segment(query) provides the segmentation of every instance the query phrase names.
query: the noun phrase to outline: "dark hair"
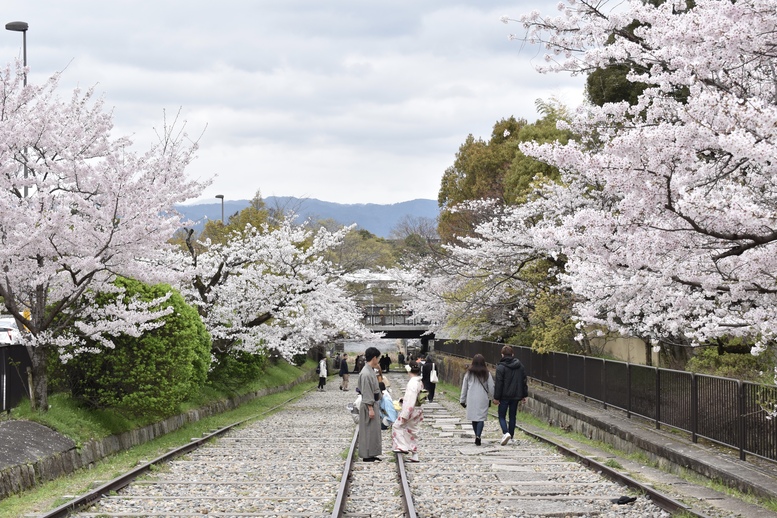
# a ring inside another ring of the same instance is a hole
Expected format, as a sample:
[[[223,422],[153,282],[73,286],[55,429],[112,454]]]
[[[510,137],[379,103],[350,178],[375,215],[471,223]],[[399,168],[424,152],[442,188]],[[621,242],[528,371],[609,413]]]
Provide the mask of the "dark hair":
[[[379,382],[379,387],[381,391],[385,391],[386,389],[385,383],[381,382]]]
[[[368,348],[367,348],[364,355],[367,362],[369,362],[374,358],[380,356],[380,351],[375,347],[370,347]]]
[[[487,368],[484,356],[481,354],[475,354],[470,365],[467,370],[470,373],[476,377],[483,382],[487,381],[489,372],[488,368]]]
[[[417,374],[421,372],[421,365],[417,362],[410,362],[412,363],[408,364],[410,367],[410,373]]]
[[[502,347],[501,351],[501,355],[504,356],[513,356],[513,349],[510,345],[506,345]]]

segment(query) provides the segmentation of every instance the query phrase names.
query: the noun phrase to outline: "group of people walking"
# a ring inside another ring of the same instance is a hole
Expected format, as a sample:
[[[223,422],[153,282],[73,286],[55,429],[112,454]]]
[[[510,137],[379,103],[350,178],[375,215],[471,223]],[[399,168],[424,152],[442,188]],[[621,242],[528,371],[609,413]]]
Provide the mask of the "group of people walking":
[[[496,368],[496,375],[492,376],[486,364],[484,356],[478,353],[474,356],[465,374],[462,384],[460,402],[466,409],[466,417],[472,424],[476,445],[482,445],[482,435],[489,408],[492,403],[497,406],[499,423],[503,434],[500,443],[505,446],[514,439],[518,406],[528,395],[528,386],[526,373],[522,364],[514,355],[512,347],[504,346],[501,350],[501,358]],[[422,402],[433,401],[436,384],[432,373],[437,369],[433,359],[422,356],[417,360],[404,365],[408,378],[400,409],[392,425],[392,450],[398,454],[405,454],[408,461],[418,462],[418,431],[423,418]],[[365,365],[359,373],[357,389],[361,396],[359,407],[359,457],[366,462],[381,461],[382,445],[380,412],[382,399],[389,396],[381,385],[380,353],[377,348],[370,347],[364,353]]]
[[[484,355],[476,354],[465,374],[462,384],[460,400],[461,405],[467,409],[466,418],[471,421],[476,445],[482,445],[481,437],[492,400],[497,407],[499,424],[503,435],[500,441],[501,445],[506,445],[514,439],[518,406],[528,395],[528,385],[525,369],[520,361],[515,357],[511,346],[507,345],[501,348],[501,358],[496,367],[495,380],[487,368]]]

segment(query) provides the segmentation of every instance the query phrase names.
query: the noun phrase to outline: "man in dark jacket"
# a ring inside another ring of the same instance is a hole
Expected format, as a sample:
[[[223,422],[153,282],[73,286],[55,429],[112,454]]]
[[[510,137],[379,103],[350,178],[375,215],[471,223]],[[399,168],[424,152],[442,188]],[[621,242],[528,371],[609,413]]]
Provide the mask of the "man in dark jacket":
[[[501,440],[501,445],[506,445],[514,435],[516,424],[516,416],[518,404],[528,396],[528,387],[526,373],[524,367],[518,359],[514,357],[512,347],[505,345],[501,351],[501,359],[496,368],[496,375],[494,393],[494,404],[498,406],[498,415],[501,429],[504,435]],[[509,410],[509,425],[507,418]]]
[[[364,355],[361,355],[361,354],[356,356],[355,363],[355,367],[353,372],[356,374],[359,374],[363,368],[365,364]]]
[[[427,402],[431,403],[434,399],[436,387],[436,383],[431,381],[431,371],[436,368],[433,357],[421,354],[420,359],[422,366],[422,382],[424,389],[428,392],[427,397]]]
[[[349,375],[349,370],[347,362],[347,353],[344,353],[340,361],[339,376],[342,378],[340,386],[340,390],[344,391],[348,391]]]

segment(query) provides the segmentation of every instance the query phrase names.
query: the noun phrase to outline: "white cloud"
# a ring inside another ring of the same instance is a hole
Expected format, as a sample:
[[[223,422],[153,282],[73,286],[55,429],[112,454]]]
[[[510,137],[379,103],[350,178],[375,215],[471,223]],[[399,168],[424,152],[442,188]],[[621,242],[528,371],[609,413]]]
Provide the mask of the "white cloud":
[[[419,198],[436,198],[440,179],[468,134],[487,138],[495,121],[512,115],[535,121],[535,99],[555,96],[575,107],[582,97],[582,78],[538,75],[532,68],[532,60],[541,61],[541,52],[507,40],[507,33],[521,31],[500,22],[503,13],[518,14],[536,8],[551,14],[556,0],[523,2],[443,0],[372,2],[356,0],[223,0],[219,2],[126,0],[30,1],[12,0],[5,4],[6,21],[27,20],[30,81],[39,81],[64,68],[63,88],[94,86],[113,110],[117,133],[132,134],[138,146],[147,147],[166,110],[169,117],[181,109],[191,135],[201,134],[199,158],[190,168],[190,175],[199,178],[220,174],[202,198],[221,193],[229,199],[250,198],[257,189],[265,194],[304,196],[345,203],[390,203]],[[9,62],[20,55],[21,36],[7,31],[0,39],[0,51]]]

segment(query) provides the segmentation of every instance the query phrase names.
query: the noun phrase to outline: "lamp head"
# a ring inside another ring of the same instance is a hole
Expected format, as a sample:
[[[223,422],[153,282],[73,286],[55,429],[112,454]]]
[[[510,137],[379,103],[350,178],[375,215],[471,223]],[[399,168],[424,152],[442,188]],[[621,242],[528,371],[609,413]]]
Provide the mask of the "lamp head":
[[[28,23],[21,21],[13,21],[15,22],[10,22],[5,25],[6,30],[13,31],[22,32],[26,32],[28,29]]]

